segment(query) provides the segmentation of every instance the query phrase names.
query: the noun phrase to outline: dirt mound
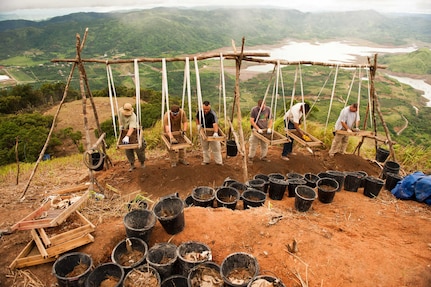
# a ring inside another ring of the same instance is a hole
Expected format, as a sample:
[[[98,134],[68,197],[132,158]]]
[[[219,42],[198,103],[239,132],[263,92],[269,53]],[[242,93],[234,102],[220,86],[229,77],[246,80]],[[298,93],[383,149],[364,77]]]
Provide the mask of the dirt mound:
[[[214,261],[219,264],[231,253],[246,252],[253,254],[257,259],[262,273],[274,275],[282,279],[286,286],[300,286],[298,277],[314,286],[431,286],[431,280],[431,211],[428,206],[411,201],[397,201],[388,191],[382,190],[376,199],[365,197],[362,188],[357,192],[337,191],[333,203],[325,204],[315,200],[307,213],[295,211],[293,197],[285,197],[279,201],[267,199],[264,207],[244,210],[240,201],[236,209],[191,207],[185,209],[185,229],[175,236],[167,234],[158,221],[151,236],[150,246],[156,243],[169,241],[177,245],[187,241],[203,242],[211,248]],[[109,169],[95,173],[99,185],[107,190],[108,186],[114,187],[124,195],[140,191],[155,200],[162,196],[178,192],[181,198],[186,198],[196,186],[218,187],[229,177],[245,183],[242,158],[238,156],[225,159],[224,167],[212,164],[201,166],[201,151],[192,151],[186,156],[191,165],[171,168],[166,151],[149,153],[145,168],[128,172],[128,164],[124,156]],[[78,166],[66,165],[55,170],[40,168],[23,203],[17,201],[25,183],[24,179],[16,186],[13,178],[2,183],[0,202],[1,229],[5,229],[21,219],[37,208],[47,192],[76,185],[88,181],[88,172],[83,164]],[[249,180],[256,174],[282,173],[319,173],[327,170],[350,171],[363,171],[372,176],[378,176],[381,170],[375,163],[354,155],[346,155],[329,158],[324,150],[311,154],[304,150],[296,148],[298,154],[291,156],[290,162],[281,160],[281,146],[272,146],[269,152],[271,162],[257,161],[247,166]],[[109,261],[112,250],[116,244],[125,238],[124,216],[127,212],[125,204],[117,199],[107,199],[100,201],[89,200],[82,212],[96,227],[94,234],[95,242],[75,250],[91,254],[95,265]],[[1,238],[0,286],[16,286],[25,279],[21,273],[6,268],[31,239],[29,231],[19,231]],[[52,263],[26,268],[46,286],[55,286],[56,278],[51,274]],[[299,251],[293,254],[289,253],[287,246],[295,240]]]

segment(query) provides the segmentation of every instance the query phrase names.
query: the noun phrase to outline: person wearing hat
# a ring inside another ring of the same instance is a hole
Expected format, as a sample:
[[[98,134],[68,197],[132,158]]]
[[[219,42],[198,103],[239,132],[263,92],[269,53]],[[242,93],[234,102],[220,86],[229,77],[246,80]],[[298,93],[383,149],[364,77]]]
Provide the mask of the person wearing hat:
[[[360,131],[357,127],[360,119],[358,111],[358,103],[354,103],[342,109],[338,118],[335,124],[334,138],[333,139],[329,153],[329,156],[332,157],[337,153],[344,154],[346,150],[348,143],[349,139],[349,135],[335,133],[339,130],[346,131],[349,133]]]
[[[164,131],[169,137],[171,144],[178,144],[177,139],[173,136],[172,132],[176,131],[180,131],[183,135],[187,129],[188,123],[186,115],[184,111],[177,105],[172,105],[170,111],[165,113],[163,120]],[[186,165],[190,165],[185,159],[185,155],[186,151],[184,147],[183,149],[178,149],[178,159],[177,161],[176,151],[168,148],[171,163],[171,167],[175,167],[179,163]]]
[[[130,136],[134,133],[135,130],[139,128],[136,115],[132,106],[130,103],[126,103],[118,110],[120,111],[119,116],[120,130],[127,130],[127,134],[123,137],[122,142],[124,145],[129,144],[130,140]],[[127,158],[130,164],[129,172],[136,168],[134,164],[135,160],[135,152],[137,156],[142,168],[144,168],[146,143],[144,138],[142,138],[142,144],[140,148],[132,149],[126,149],[125,152]]]

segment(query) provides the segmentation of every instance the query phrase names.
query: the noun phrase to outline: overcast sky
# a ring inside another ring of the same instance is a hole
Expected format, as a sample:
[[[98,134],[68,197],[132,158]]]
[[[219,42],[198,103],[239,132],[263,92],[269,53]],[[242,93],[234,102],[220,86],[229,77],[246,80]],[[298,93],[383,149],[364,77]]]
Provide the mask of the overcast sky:
[[[214,5],[217,6],[236,6],[241,5],[254,6],[258,5],[267,7],[272,6],[284,7],[293,9],[297,9],[304,12],[311,11],[321,11],[364,10],[372,9],[381,12],[403,12],[424,13],[431,14],[431,0],[271,0],[267,1],[261,0],[208,0],[204,1],[200,0],[0,0],[0,13],[15,12],[18,10],[29,9],[43,10],[46,9],[78,8],[83,12],[92,10],[101,12],[106,11],[111,11],[114,6],[115,10],[133,8],[149,8],[161,6],[181,6],[185,7]]]

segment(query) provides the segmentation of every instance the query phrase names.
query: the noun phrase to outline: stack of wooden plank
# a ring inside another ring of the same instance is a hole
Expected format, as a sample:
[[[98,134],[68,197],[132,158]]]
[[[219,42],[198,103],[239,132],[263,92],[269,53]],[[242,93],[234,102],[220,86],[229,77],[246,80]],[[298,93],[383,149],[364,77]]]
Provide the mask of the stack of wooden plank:
[[[20,268],[37,265],[49,262],[55,261],[59,255],[78,247],[94,241],[94,237],[90,233],[95,230],[95,226],[78,211],[82,204],[88,199],[89,191],[82,192],[78,195],[76,194],[68,195],[70,191],[76,192],[79,188],[89,188],[84,185],[78,188],[74,188],[62,191],[52,196],[39,208],[11,227],[11,231],[30,230],[32,239],[24,248],[9,266],[10,269]]]

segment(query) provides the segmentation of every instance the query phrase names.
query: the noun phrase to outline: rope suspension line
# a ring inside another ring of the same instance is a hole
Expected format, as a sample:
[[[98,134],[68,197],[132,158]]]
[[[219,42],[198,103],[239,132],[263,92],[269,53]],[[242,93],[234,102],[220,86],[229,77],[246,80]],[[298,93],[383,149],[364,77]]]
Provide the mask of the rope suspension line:
[[[334,76],[334,80],[332,90],[331,96],[330,103],[328,110],[328,114],[327,117],[324,131],[324,135],[326,135],[327,125],[328,127],[329,118],[332,106],[334,94],[335,94],[335,90],[338,73],[339,67],[337,64],[336,68],[336,72]]]
[[[219,95],[219,100],[222,96],[223,101],[223,105],[224,111],[223,110],[225,125],[225,132],[227,129],[227,124],[228,126],[227,119],[227,112],[226,105],[227,107],[226,98],[226,90],[225,83],[224,64],[224,58],[222,53],[220,53],[220,76]],[[220,108],[220,99],[219,101],[219,110]]]
[[[189,122],[191,123],[192,121],[192,115],[191,96],[191,92],[190,73],[190,68],[189,57],[186,57],[185,62],[184,77],[183,88],[182,105],[182,109],[185,110],[184,108],[184,104],[185,92],[187,91],[188,110],[189,112]],[[190,134],[191,136],[192,134],[192,125],[190,124],[189,126]]]
[[[200,77],[199,73],[198,62],[197,57],[194,57],[195,70],[196,78],[197,100],[198,98],[198,110],[200,118],[200,119],[204,119],[204,114],[202,106],[203,104],[201,88],[200,81]],[[205,129],[206,127],[205,120],[203,120],[203,125]]]
[[[164,57],[162,60],[162,98],[161,117],[161,122],[163,126],[163,120],[165,108],[166,105],[166,111],[170,111],[169,103],[169,99],[168,86],[167,75],[166,60]],[[168,118],[168,126],[171,127],[171,123],[169,115]]]
[[[106,66],[107,74],[108,86],[108,90],[110,102],[111,112],[113,125],[114,131],[114,135],[117,143],[119,137],[117,133],[117,129],[115,115],[118,113],[119,109],[117,100],[116,95],[116,91],[113,79],[111,66],[108,63]],[[115,100],[115,107],[114,104],[114,98]]]

